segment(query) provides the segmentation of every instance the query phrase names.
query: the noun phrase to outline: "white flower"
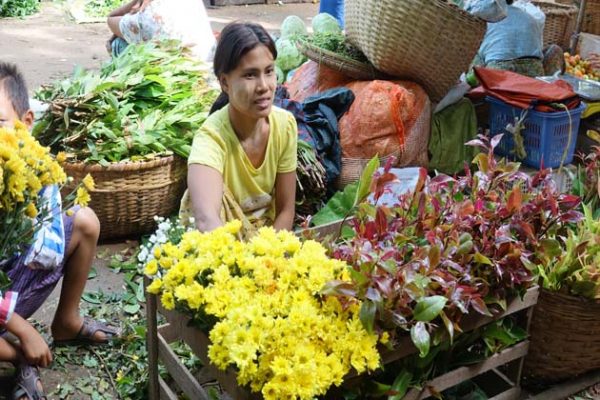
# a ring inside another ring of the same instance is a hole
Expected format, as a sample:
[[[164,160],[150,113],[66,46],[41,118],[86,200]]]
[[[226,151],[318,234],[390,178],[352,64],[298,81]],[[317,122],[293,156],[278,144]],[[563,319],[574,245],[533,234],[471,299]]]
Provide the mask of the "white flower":
[[[166,243],[168,240],[167,234],[166,236],[165,233],[161,231],[157,231],[156,237],[157,241],[157,243]]]
[[[138,255],[138,261],[142,262],[142,263],[146,262],[146,260],[149,254],[150,254],[147,247],[143,246],[141,246],[141,249]]]

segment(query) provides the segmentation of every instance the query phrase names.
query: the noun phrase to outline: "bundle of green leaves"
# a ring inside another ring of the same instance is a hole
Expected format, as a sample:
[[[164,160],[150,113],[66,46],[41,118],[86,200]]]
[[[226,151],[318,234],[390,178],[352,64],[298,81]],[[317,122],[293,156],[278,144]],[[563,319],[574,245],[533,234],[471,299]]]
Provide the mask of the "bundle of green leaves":
[[[40,0],[0,0],[0,18],[5,17],[24,17],[38,12],[40,4]]]
[[[306,42],[315,46],[335,53],[341,56],[360,62],[367,63],[369,62],[366,56],[358,48],[347,42],[344,34],[340,32],[323,32],[321,33],[315,33],[305,38]]]
[[[582,203],[588,205],[595,218],[600,217],[600,146],[594,146],[591,152],[585,155],[581,156],[581,163],[578,167],[576,175],[573,178],[572,192],[582,198]]]
[[[35,95],[39,100],[49,103],[48,109],[34,129],[34,134],[42,144],[50,146],[54,152],[65,151],[69,161],[82,161],[105,164],[127,160],[137,160],[175,153],[186,158],[189,154],[194,134],[207,117],[208,112],[218,92],[208,84],[209,69],[205,64],[187,56],[176,41],[130,45],[126,51],[103,66],[99,72],[77,69],[72,78],[57,82],[53,86],[43,88]]]
[[[353,233],[351,237],[333,245],[331,251],[334,257],[348,262],[353,283],[331,282],[324,293],[362,301],[362,322],[368,330],[382,330],[397,333],[408,332],[423,358],[429,353],[432,332],[444,325],[450,338],[460,330],[460,321],[463,315],[471,312],[490,316],[494,310],[504,308],[511,297],[522,293],[534,283],[537,266],[553,258],[561,250],[557,237],[565,234],[569,225],[580,221],[579,197],[558,192],[548,171],[542,171],[533,177],[519,171],[519,164],[495,160],[493,150],[500,140],[500,135],[491,139],[483,137],[467,143],[483,149],[475,158],[477,172],[467,170],[465,176],[454,178],[441,174],[429,180],[422,176],[415,191],[401,196],[392,208],[377,204],[377,199],[383,194],[386,182],[393,180],[393,174],[385,170],[376,176],[370,186],[376,202],[361,203],[350,222]]]
[[[554,291],[559,291],[591,299],[600,299],[600,221],[593,216],[591,208],[584,205],[584,211],[585,219],[579,223],[576,229],[569,231],[567,236],[563,239],[565,251],[559,251],[550,262],[541,264],[539,270],[544,288]]]

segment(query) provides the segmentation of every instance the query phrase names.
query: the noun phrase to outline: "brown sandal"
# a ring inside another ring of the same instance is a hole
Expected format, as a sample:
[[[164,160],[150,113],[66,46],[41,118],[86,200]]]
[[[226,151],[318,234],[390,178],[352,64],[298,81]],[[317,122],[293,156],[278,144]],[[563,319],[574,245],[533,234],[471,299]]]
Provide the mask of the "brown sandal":
[[[95,320],[84,318],[84,320],[81,328],[74,339],[58,340],[54,340],[54,346],[58,347],[71,346],[86,346],[90,345],[94,346],[107,344],[119,337],[119,331],[105,324]],[[104,333],[107,338],[101,341],[94,339],[94,334],[99,331]]]

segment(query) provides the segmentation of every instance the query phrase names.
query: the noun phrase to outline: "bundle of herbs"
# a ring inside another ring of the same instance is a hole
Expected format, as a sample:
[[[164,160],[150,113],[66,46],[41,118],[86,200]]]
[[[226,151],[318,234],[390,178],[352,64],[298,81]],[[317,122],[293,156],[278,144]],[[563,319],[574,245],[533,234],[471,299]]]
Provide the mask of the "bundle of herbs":
[[[539,270],[544,288],[557,292],[561,292],[590,299],[600,299],[600,221],[592,215],[592,209],[584,204],[584,212],[585,218],[574,230],[570,230],[564,240],[564,251],[557,254],[557,258],[540,266]]]
[[[344,34],[340,32],[323,32],[319,33],[315,33],[309,36],[302,38],[301,40],[309,44],[322,49],[330,51],[344,57],[363,63],[369,63],[367,58],[358,48],[347,42]]]
[[[129,46],[123,54],[104,65],[99,72],[77,69],[73,77],[41,89],[36,95],[37,99],[49,103],[49,107],[34,129],[34,134],[42,144],[50,146],[54,152],[65,151],[69,161],[82,161],[104,164],[128,160],[134,161],[174,153],[183,157],[188,157],[194,134],[207,117],[209,109],[216,97],[217,91],[210,86],[207,80],[209,73],[206,65],[185,55],[179,43],[172,41]]]
[[[297,219],[301,220],[316,213],[323,205],[326,194],[326,172],[314,148],[309,144],[299,138],[297,152],[298,158],[296,187],[297,185],[296,200],[296,211]]]
[[[581,220],[578,196],[559,193],[548,171],[542,171],[533,177],[519,171],[519,164],[494,160],[493,150],[500,140],[500,135],[490,139],[483,136],[468,143],[483,149],[475,158],[477,172],[466,171],[463,177],[454,178],[441,174],[429,180],[422,175],[415,191],[399,197],[392,208],[376,204],[388,181],[394,179],[387,165],[382,173],[377,174],[370,185],[375,202],[360,203],[350,222],[352,236],[331,246],[333,256],[349,263],[353,283],[330,282],[325,292],[353,301],[358,298],[362,303],[362,322],[369,331],[409,332],[422,357],[427,356],[432,342],[431,333],[439,334],[442,324],[450,338],[459,331],[462,315],[472,312],[487,316],[506,307],[507,299],[520,294],[535,283],[535,272],[539,264],[548,262],[562,252],[557,237],[565,234],[569,225]]]
[[[591,210],[595,218],[600,217],[600,146],[594,146],[591,152],[585,155],[580,156],[581,162],[578,166],[576,176],[573,177],[572,192],[582,198],[582,203],[587,205]]]

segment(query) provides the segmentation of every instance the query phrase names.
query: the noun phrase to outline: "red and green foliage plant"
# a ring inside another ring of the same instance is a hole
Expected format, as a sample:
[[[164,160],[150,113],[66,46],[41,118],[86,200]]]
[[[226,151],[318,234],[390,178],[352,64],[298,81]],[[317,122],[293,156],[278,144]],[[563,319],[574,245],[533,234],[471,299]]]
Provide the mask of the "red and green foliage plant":
[[[344,300],[358,299],[362,300],[361,319],[368,330],[397,332],[410,331],[412,340],[424,358],[432,344],[430,334],[442,323],[450,337],[459,332],[462,315],[472,312],[486,316],[506,306],[506,299],[519,294],[535,283],[536,266],[561,253],[559,242],[553,238],[582,217],[576,209],[580,203],[577,196],[559,193],[548,172],[541,171],[532,177],[519,171],[519,164],[496,160],[492,152],[500,139],[500,135],[490,139],[482,136],[466,144],[479,147],[482,151],[475,157],[476,173],[466,169],[464,176],[454,178],[446,175],[438,175],[430,179],[422,175],[415,191],[399,197],[393,207],[377,204],[387,182],[393,179],[388,166],[374,177],[371,186],[375,203],[362,202],[350,223],[354,236],[332,245],[331,251],[334,257],[348,262],[353,283],[330,282],[324,293],[337,295]]]

